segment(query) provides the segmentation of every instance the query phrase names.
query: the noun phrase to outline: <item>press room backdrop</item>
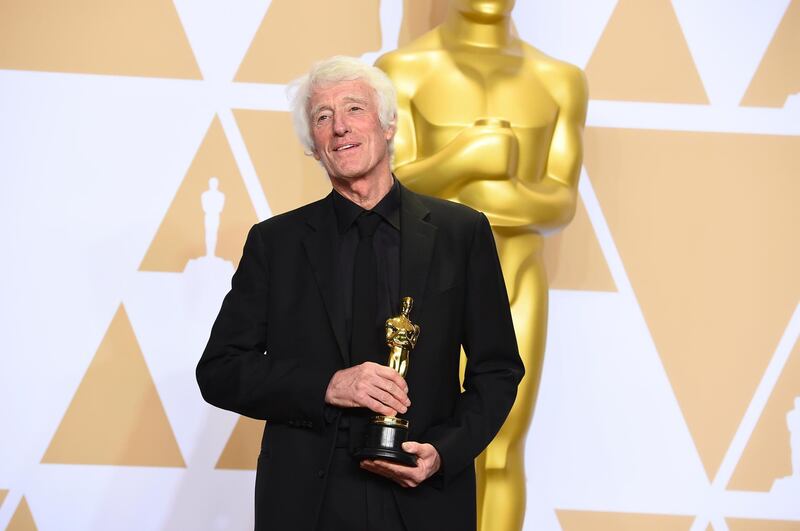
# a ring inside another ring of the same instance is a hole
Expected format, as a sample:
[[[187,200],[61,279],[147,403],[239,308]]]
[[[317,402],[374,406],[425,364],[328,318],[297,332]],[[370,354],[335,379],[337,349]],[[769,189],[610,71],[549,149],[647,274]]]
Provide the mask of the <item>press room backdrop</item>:
[[[0,331],[0,529],[174,529],[245,530],[251,528],[255,461],[262,424],[204,404],[193,374],[250,225],[319,197],[330,188],[317,164],[303,155],[291,129],[284,86],[317,59],[336,54],[361,55],[370,62],[440,22],[445,4],[438,0],[138,0],[0,0]],[[552,289],[548,347],[540,398],[527,443],[528,530],[800,530],[800,492],[797,481],[775,481],[792,473],[788,417],[800,392],[800,95],[800,0],[519,0],[513,16],[519,33],[527,42],[587,70],[591,95],[578,212],[569,229],[548,239],[547,257]],[[206,255],[204,202],[217,241],[215,259]],[[223,201],[218,229],[212,222]]]

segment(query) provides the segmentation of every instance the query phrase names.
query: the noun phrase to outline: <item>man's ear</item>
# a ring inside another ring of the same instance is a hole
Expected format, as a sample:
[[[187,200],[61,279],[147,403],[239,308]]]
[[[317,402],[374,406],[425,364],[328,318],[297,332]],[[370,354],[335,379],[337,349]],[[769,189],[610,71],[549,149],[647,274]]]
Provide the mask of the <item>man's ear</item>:
[[[396,133],[396,117],[387,127],[384,132],[387,142],[392,140]]]

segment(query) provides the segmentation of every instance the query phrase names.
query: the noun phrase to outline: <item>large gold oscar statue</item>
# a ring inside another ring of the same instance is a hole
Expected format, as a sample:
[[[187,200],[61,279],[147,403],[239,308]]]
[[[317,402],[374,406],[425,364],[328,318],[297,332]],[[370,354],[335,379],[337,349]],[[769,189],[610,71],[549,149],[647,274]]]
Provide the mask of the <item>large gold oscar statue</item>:
[[[492,225],[510,298],[518,342],[527,372],[511,414],[497,436],[478,460],[478,521],[480,531],[515,531],[522,528],[525,509],[524,442],[534,408],[544,354],[548,299],[548,289],[542,256],[543,235],[565,226],[574,215],[582,156],[582,132],[587,108],[587,90],[584,75],[578,68],[551,58],[517,38],[510,17],[514,0],[452,0],[444,23],[409,44],[380,58],[376,65],[388,73],[398,89],[398,127],[395,143],[394,170],[399,179],[413,190],[463,203],[484,212]]]

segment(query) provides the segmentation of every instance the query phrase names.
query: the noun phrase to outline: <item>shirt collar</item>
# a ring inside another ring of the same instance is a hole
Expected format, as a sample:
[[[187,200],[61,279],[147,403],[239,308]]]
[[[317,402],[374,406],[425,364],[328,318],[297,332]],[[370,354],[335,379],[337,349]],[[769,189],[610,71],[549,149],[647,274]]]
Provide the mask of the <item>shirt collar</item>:
[[[400,231],[400,193],[399,182],[393,176],[393,184],[388,193],[375,206],[372,211],[378,214],[391,225],[396,229]],[[337,220],[338,229],[340,234],[346,232],[355,221],[356,219],[365,209],[356,204],[334,190],[333,197],[333,205]]]

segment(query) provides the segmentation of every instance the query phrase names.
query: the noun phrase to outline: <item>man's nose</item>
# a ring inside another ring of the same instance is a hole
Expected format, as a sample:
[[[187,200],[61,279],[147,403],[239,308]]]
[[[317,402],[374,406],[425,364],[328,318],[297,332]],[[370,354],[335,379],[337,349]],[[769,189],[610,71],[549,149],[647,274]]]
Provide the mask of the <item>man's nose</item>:
[[[333,127],[334,133],[338,136],[343,136],[349,132],[350,132],[350,129],[348,121],[345,117],[341,115],[335,114],[333,118]]]

